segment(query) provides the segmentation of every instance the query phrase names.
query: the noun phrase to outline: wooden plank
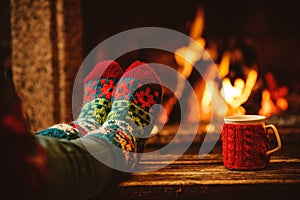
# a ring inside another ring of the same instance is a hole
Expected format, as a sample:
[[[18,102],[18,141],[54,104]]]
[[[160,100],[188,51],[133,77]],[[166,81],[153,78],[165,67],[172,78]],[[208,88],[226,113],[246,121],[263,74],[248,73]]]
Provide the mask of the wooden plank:
[[[177,161],[170,165],[157,171],[149,172],[142,172],[133,174],[130,179],[125,181],[120,184],[121,187],[140,186],[148,187],[149,186],[163,186],[208,185],[225,184],[229,185],[238,184],[287,184],[300,183],[300,158],[284,158],[276,157],[270,161],[272,162],[267,169],[254,171],[235,171],[229,170],[223,166],[221,160],[199,160]],[[141,162],[141,166],[145,164],[150,166],[156,163],[154,162],[150,164],[149,161],[145,163]]]
[[[185,199],[183,200],[191,199],[220,200],[227,199],[232,200],[236,199],[241,200],[253,199],[258,200],[273,199],[297,199],[297,195],[299,195],[299,185],[277,185],[272,184],[268,185],[225,185],[203,186],[185,186],[169,187],[171,186],[159,187],[155,186],[147,188],[141,187],[137,187],[123,188],[119,189],[117,195],[114,199],[124,199],[129,200],[138,199],[149,200],[147,199],[156,200],[164,200]]]
[[[270,164],[267,169],[251,171],[233,171],[228,169],[223,166],[220,142],[215,146],[211,153],[202,159],[200,159],[198,154],[199,146],[194,146],[178,159],[172,163],[158,170],[128,174],[123,174],[117,178],[116,182],[112,183],[97,199],[148,199],[155,200],[161,199],[165,200],[172,199],[282,199],[293,198],[299,194],[300,188],[300,149],[298,143],[288,144],[283,142],[283,148],[271,157]],[[166,164],[166,160],[174,159],[175,155],[170,154],[165,155],[142,158],[139,167],[144,167],[144,169],[150,170],[162,164]]]

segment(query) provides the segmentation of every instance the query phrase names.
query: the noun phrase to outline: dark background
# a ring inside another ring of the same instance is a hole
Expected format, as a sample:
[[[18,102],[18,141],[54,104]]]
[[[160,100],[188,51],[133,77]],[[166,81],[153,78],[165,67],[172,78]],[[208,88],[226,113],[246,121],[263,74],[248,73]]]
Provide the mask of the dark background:
[[[189,23],[194,17],[196,10],[198,6],[203,6],[205,13],[205,27],[203,35],[208,42],[211,39],[217,40],[221,49],[225,48],[230,38],[241,40],[245,38],[251,38],[258,54],[259,58],[259,62],[264,71],[269,71],[273,72],[281,84],[288,85],[290,89],[299,92],[300,89],[298,77],[300,73],[300,44],[299,9],[295,2],[289,1],[241,1],[233,0],[229,1],[203,0],[193,0],[177,1],[161,0],[141,1],[135,0],[127,1],[105,0],[98,1],[94,0],[82,1],[82,8],[84,31],[84,46],[85,54],[87,54],[99,43],[109,37],[119,32],[138,27],[151,26],[163,27],[173,29],[184,33],[188,33]],[[0,3],[0,64],[2,70],[10,67],[10,15],[9,0],[2,0]]]
[[[106,0],[102,1],[83,1],[82,9],[83,13],[84,37],[84,50],[87,55],[94,47],[107,38],[123,31],[134,28],[151,26],[169,28],[183,33],[188,34],[191,22],[194,18],[198,7],[202,6],[205,12],[205,25],[203,35],[208,44],[212,41],[217,42],[218,46],[219,56],[221,56],[223,51],[229,48],[232,39],[242,43],[247,39],[251,40],[257,57],[254,58],[259,66],[260,77],[263,79],[265,73],[272,72],[277,80],[279,86],[287,86],[289,89],[289,101],[289,108],[288,113],[299,113],[299,107],[300,81],[299,77],[300,71],[300,31],[299,22],[300,16],[298,6],[293,1],[246,1],[230,0],[226,1],[208,0],[190,0],[178,1],[162,0],[140,1],[136,0],[128,1],[117,1]],[[143,57],[148,62],[153,60],[141,53],[135,55],[134,53],[128,56],[131,60],[123,65],[125,66],[137,58]],[[255,104],[260,105],[260,94],[255,100],[249,100],[250,104]],[[147,55],[158,57],[160,55],[166,55],[165,52],[158,52]],[[172,119],[177,119],[181,114],[173,111]],[[175,62],[162,63],[171,66]],[[192,83],[198,77],[192,77],[190,79]],[[164,62],[163,57],[158,62]],[[258,113],[255,108],[253,112]],[[174,110],[181,110],[176,107]]]

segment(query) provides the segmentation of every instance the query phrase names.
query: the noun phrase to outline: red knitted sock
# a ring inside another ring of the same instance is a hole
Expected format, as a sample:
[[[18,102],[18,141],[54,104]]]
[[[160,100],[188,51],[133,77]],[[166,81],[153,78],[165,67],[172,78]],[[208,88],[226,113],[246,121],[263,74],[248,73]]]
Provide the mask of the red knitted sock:
[[[83,104],[82,109],[78,117],[79,118],[70,124],[81,131],[81,135],[84,135],[88,132],[99,128],[104,122],[111,108],[111,103],[112,93],[114,89],[115,85],[123,73],[122,69],[118,63],[112,60],[108,60],[99,63],[95,66],[93,70],[88,74],[84,80],[84,91]]]
[[[122,69],[118,63],[112,60],[106,60],[98,63],[90,73],[85,77],[84,82],[84,90],[83,103],[80,114],[76,120],[68,124],[63,123],[55,125],[44,130],[40,131],[35,134],[58,138],[69,139],[75,139],[84,135],[88,132],[99,128],[104,122],[111,108],[111,103],[112,93],[114,89],[116,83],[120,77],[123,73]]]
[[[103,125],[104,133],[94,133],[88,134],[95,137],[103,138],[120,148],[125,160],[125,166],[131,168],[136,164],[138,159],[135,153],[139,153],[143,152],[144,144],[152,129],[156,120],[159,110],[151,108],[154,104],[160,104],[162,95],[162,88],[160,80],[149,64],[137,61],[132,63],[122,76],[117,84],[114,96],[112,108],[108,115],[107,120]]]

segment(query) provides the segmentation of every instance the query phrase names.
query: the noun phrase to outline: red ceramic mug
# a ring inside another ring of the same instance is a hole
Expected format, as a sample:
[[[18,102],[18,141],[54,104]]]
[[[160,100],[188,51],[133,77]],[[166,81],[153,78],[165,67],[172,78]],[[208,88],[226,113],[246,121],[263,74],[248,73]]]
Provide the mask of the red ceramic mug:
[[[270,160],[270,156],[281,148],[281,140],[278,131],[274,125],[266,125],[266,120],[265,116],[255,115],[238,115],[234,116],[224,117],[224,123],[222,129],[222,151],[224,166],[229,169],[236,170],[249,170],[262,169],[267,167]],[[275,135],[277,142],[277,147],[269,150],[269,135],[267,129],[272,129]]]

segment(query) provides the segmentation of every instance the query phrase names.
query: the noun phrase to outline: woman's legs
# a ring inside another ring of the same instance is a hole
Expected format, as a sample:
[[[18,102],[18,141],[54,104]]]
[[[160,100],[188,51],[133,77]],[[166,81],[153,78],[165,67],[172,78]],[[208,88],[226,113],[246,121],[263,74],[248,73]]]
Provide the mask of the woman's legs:
[[[152,129],[156,119],[159,110],[153,110],[152,106],[160,103],[162,94],[160,80],[148,64],[140,62],[134,62],[127,70],[120,79],[115,91],[112,108],[102,128],[89,132],[84,136],[74,140],[68,140],[52,138],[37,135],[38,141],[46,150],[48,161],[48,169],[50,177],[46,192],[47,196],[56,198],[62,195],[66,198],[72,198],[81,197],[85,199],[94,195],[100,191],[107,183],[111,177],[113,172],[113,168],[129,171],[135,166],[138,161],[136,153],[143,153],[144,144]],[[51,132],[54,129],[47,129]]]
[[[143,151],[144,143],[152,128],[157,114],[150,106],[160,103],[161,93],[161,87],[159,83],[158,78],[148,64],[135,62],[127,73],[122,76],[122,80],[117,87],[117,96],[114,97],[114,104],[108,118],[104,114],[106,124],[101,128],[99,118],[101,112],[96,112],[95,105],[101,109],[101,106],[97,100],[85,109],[81,109],[83,113],[79,121],[84,123],[77,124],[82,130],[75,125],[63,124],[46,129],[34,136],[28,133],[25,126],[23,125],[16,129],[16,123],[23,120],[15,118],[11,119],[6,113],[0,116],[0,122],[3,126],[2,130],[6,134],[0,134],[3,140],[5,145],[0,145],[5,150],[3,158],[7,161],[1,167],[1,171],[5,171],[5,178],[1,181],[9,180],[11,184],[7,185],[8,189],[17,192],[13,194],[18,195],[17,191],[20,191],[31,199],[87,199],[98,193],[107,183],[111,178],[114,171],[113,167],[108,166],[117,166],[124,165],[123,169],[134,167],[137,161],[135,154]],[[99,127],[90,132],[90,118],[97,122]],[[36,191],[40,191],[41,185],[45,186],[44,189],[43,197],[38,196]],[[112,150],[112,147],[117,147],[118,151]],[[98,85],[95,91],[100,91]],[[76,137],[76,133],[82,134]],[[133,157],[128,156],[130,152]],[[33,181],[28,182],[27,178]],[[88,105],[89,101],[83,106]],[[23,148],[20,148],[19,142]],[[96,98],[100,96],[92,96]],[[86,136],[83,132],[87,132]],[[71,132],[72,137],[69,137]],[[103,159],[105,164],[102,163]]]

